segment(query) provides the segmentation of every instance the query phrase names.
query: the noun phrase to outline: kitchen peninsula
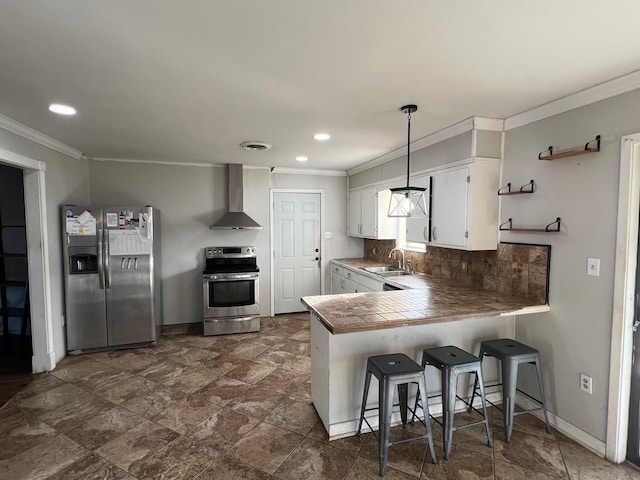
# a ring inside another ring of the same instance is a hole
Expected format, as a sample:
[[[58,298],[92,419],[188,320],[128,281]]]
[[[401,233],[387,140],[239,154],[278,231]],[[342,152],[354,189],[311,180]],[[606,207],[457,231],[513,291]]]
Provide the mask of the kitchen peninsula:
[[[363,389],[366,357],[401,351],[419,362],[423,348],[452,344],[470,352],[476,352],[480,341],[490,338],[514,337],[515,315],[544,312],[549,310],[548,305],[535,305],[529,300],[469,286],[463,286],[449,280],[435,278],[422,274],[396,276],[386,276],[383,281],[404,290],[304,297],[302,301],[311,312],[311,383],[313,403],[331,439],[352,435],[356,432]],[[363,270],[367,266],[374,266],[373,262],[361,259],[343,259],[333,263],[350,270],[355,274],[382,278]],[[440,390],[439,376],[427,369],[427,387],[432,395]],[[497,367],[489,362],[485,371],[485,383],[498,378]],[[369,397],[372,406],[378,402],[373,386]],[[431,410],[437,413],[440,405],[431,403]],[[377,416],[371,416],[370,423],[377,426]],[[459,392],[463,391],[463,385],[459,385]]]

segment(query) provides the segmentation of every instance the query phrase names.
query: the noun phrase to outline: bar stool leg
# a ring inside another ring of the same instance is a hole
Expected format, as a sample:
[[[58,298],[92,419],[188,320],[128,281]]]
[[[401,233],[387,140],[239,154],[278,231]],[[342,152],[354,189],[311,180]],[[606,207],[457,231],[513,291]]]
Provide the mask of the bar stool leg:
[[[393,402],[393,397],[394,389],[385,378],[384,380],[380,382],[380,394],[379,425],[379,464],[380,466],[379,475],[384,476],[388,458],[388,449],[390,441],[390,434],[391,418]]]
[[[551,433],[551,428],[548,419],[544,389],[542,375],[542,371],[539,358],[535,359],[535,364],[541,398],[542,408],[543,410],[547,433]]]
[[[473,389],[469,403],[468,412],[471,412],[473,403],[476,393],[476,391],[478,387],[478,377],[476,374],[474,381]],[[481,349],[479,355],[480,363],[482,369],[482,361],[485,354],[484,351],[481,345]]]
[[[505,442],[510,443],[512,434],[514,414],[518,368],[518,364],[509,359],[502,359],[503,403],[504,426],[505,432]]]
[[[408,384],[400,384],[397,386],[398,390],[399,401],[400,407],[400,411],[403,428],[405,428],[407,423],[408,409]]]
[[[366,404],[370,385],[371,373],[370,371],[367,371],[365,375],[365,380],[361,410],[361,412],[358,427],[356,434],[359,437],[361,434],[361,429],[365,413]]]
[[[482,405],[485,426],[487,437],[488,442],[488,446],[492,448],[493,446],[492,434],[490,424],[487,413],[486,402],[486,398],[484,388],[484,383],[482,373],[481,365],[480,364],[476,373],[476,381],[479,385],[480,394]]]
[[[416,395],[416,399],[419,396],[424,399],[422,403],[423,412],[425,420],[428,445],[431,455],[432,463],[437,465],[437,460],[436,458],[432,432],[431,423],[429,415],[427,396],[426,382],[424,378],[421,378],[418,383],[418,391]],[[414,409],[414,417],[415,415],[415,407]]]
[[[443,369],[443,376],[443,434],[444,458],[448,460],[452,447],[452,442],[454,427],[455,406],[456,402],[457,382],[457,375],[452,368]]]

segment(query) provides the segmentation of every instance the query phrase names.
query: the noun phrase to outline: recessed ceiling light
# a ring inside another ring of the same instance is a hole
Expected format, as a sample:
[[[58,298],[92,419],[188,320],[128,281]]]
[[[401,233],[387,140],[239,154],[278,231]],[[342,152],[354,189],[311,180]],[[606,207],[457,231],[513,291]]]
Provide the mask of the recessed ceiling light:
[[[330,139],[330,135],[326,133],[318,133],[313,136],[314,140],[325,141],[329,139]]]
[[[61,104],[52,104],[49,106],[49,110],[54,113],[62,115],[74,115],[77,113],[76,109],[70,106]]]
[[[296,160],[300,162],[304,162],[308,160],[308,157],[306,156],[298,156],[297,155]]]

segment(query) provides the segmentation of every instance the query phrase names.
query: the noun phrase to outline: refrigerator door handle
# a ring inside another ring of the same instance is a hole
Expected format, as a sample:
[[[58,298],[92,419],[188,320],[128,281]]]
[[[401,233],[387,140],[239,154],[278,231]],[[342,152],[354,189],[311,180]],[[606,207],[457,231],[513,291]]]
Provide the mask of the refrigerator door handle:
[[[99,286],[102,291],[105,288],[104,279],[103,241],[104,241],[103,234],[103,229],[99,227],[98,232],[98,270]]]
[[[111,286],[110,263],[109,256],[110,258],[110,249],[109,242],[107,239],[108,230],[107,230],[104,237],[105,251],[104,259],[105,281],[105,285],[108,290]]]

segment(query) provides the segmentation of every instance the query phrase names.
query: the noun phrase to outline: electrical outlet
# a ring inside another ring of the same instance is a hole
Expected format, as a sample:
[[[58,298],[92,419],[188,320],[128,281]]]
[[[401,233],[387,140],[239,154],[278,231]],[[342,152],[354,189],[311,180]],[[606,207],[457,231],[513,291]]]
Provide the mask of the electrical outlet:
[[[599,276],[600,263],[600,259],[594,258],[588,258],[587,267],[587,274],[591,276]]]
[[[324,232],[324,237],[327,239],[331,239],[332,237],[332,232]]]
[[[589,376],[583,373],[580,373],[580,389],[590,395],[592,394],[592,377]]]

